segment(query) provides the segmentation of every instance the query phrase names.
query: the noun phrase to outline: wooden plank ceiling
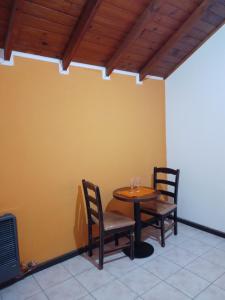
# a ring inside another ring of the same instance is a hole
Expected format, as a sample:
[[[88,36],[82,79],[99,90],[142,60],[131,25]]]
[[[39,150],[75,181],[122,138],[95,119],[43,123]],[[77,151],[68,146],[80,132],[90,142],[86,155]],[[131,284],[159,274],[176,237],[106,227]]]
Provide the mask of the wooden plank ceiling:
[[[50,0],[0,0],[0,48],[4,48],[5,59],[9,60],[13,50],[61,59],[64,69],[67,69],[71,61],[104,66],[108,75],[115,69],[139,73],[141,81],[147,75],[151,75],[166,78],[181,64],[217,30],[225,23],[225,0]]]

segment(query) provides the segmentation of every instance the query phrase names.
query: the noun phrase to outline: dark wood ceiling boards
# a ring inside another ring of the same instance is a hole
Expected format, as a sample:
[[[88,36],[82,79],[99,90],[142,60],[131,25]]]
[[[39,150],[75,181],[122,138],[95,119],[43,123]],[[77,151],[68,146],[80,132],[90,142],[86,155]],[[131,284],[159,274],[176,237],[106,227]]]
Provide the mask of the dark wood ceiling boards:
[[[144,79],[146,75],[151,75],[166,78],[212,35],[219,28],[225,23],[225,0],[99,0],[0,0],[0,47],[5,49],[5,59],[10,59],[11,51],[13,50],[61,59],[65,70],[72,61],[96,65],[105,66],[108,75],[115,69],[140,73],[140,79]]]
[[[90,1],[87,1],[79,18],[76,24],[75,23],[74,29],[69,40],[64,52],[62,60],[63,68],[65,70],[67,70],[74,56],[75,56],[80,44],[86,33],[102,1],[103,0],[94,0]]]
[[[154,68],[158,66],[163,68],[164,65],[168,65],[168,70],[174,62],[178,63],[180,59],[176,55],[174,60],[170,60],[170,56],[174,57],[168,54],[169,50],[171,54],[171,49],[176,49],[177,44],[180,43],[183,45],[188,44],[192,47],[196,47],[200,40],[186,34],[192,29],[194,24],[199,21],[199,18],[204,16],[207,11],[210,17],[210,12],[208,9],[213,1],[209,0],[204,0],[182,24],[175,32],[159,49],[149,60],[146,64],[140,71],[140,79],[143,80],[151,71],[152,66]],[[185,46],[182,50],[182,54],[181,59],[183,55],[185,56],[186,51],[190,52],[189,47],[187,51]],[[179,52],[172,52],[174,53],[180,53]]]

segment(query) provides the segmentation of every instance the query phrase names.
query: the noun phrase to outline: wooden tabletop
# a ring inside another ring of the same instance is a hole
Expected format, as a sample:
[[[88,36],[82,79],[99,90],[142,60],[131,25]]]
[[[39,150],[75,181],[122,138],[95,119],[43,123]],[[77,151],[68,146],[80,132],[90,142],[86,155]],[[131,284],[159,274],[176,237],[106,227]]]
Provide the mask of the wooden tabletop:
[[[130,187],[125,187],[117,189],[113,192],[113,194],[114,198],[115,198],[122,201],[134,203],[140,202],[144,202],[152,200],[157,198],[160,196],[160,192],[148,187],[141,186],[141,187],[131,189]]]

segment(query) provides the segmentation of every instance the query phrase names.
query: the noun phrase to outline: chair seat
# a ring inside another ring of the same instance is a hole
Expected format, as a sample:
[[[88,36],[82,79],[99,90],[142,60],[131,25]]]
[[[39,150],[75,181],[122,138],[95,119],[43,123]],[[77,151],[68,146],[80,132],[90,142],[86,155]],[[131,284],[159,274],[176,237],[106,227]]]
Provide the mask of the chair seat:
[[[104,222],[104,230],[107,231],[115,229],[122,228],[130,226],[133,226],[135,223],[135,221],[130,218],[123,216],[122,215],[111,212],[106,212],[103,214]]]
[[[176,210],[177,205],[169,203],[169,202],[157,200],[154,200],[147,202],[141,205],[141,210],[142,210],[146,211],[155,215],[163,215],[161,216],[168,214],[166,213],[172,212],[175,208]]]

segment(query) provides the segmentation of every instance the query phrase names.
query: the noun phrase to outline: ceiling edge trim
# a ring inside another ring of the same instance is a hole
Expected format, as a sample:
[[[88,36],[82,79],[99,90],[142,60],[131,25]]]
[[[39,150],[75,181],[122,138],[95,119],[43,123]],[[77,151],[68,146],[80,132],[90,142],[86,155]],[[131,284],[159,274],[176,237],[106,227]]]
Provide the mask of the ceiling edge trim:
[[[60,59],[42,56],[40,55],[26,53],[17,51],[13,51],[11,57],[9,61],[4,60],[4,49],[0,49],[0,65],[11,66],[15,66],[14,57],[19,57],[31,59],[41,61],[53,63],[58,64],[59,68],[59,73],[62,75],[69,75],[69,67],[66,71],[64,70],[63,69],[62,62]],[[71,62],[70,67],[76,67],[95,70],[98,70],[102,72],[102,79],[105,80],[110,80],[111,78],[112,77],[106,75],[106,68],[102,66],[87,64],[76,62]],[[137,86],[138,85],[142,85],[143,83],[144,82],[139,80],[139,73],[132,72],[121,70],[116,69],[112,72],[115,74],[119,74],[122,75],[131,76],[135,77]],[[146,76],[147,79],[156,80],[163,80],[163,78],[155,76]]]

